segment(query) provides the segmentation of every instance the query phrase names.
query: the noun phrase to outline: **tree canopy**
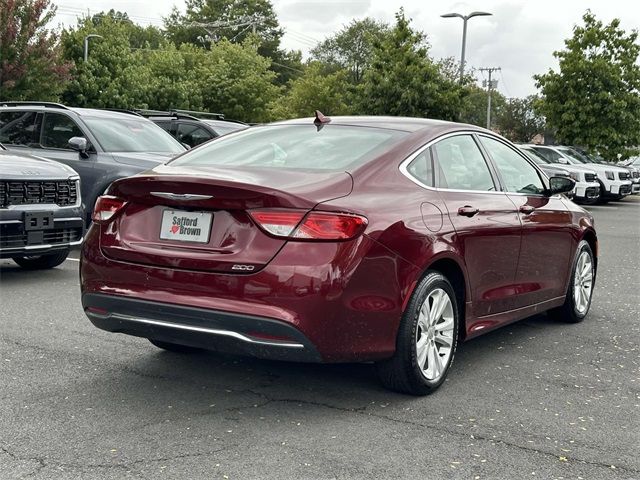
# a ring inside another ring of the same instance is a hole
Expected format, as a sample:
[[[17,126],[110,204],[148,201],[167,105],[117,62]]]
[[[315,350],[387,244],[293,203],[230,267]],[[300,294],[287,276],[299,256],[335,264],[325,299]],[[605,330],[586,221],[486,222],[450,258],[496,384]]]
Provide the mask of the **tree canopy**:
[[[56,37],[46,27],[55,14],[55,8],[49,0],[2,0],[0,11],[0,100],[22,100],[36,98],[43,100],[56,100],[62,91],[72,65],[62,60],[61,53]]]
[[[553,129],[558,140],[567,144],[583,146],[594,152],[600,152],[606,159],[614,159],[618,154],[628,155],[629,148],[640,144],[640,68],[638,61],[640,50],[637,31],[627,33],[621,29],[619,20],[615,19],[605,25],[588,10],[583,17],[583,24],[574,27],[573,36],[565,41],[565,49],[553,53],[559,64],[558,71],[550,69],[547,73],[534,77],[543,95],[537,105],[540,111],[546,118],[548,125]]]
[[[359,99],[358,112],[367,114],[428,117],[452,120],[457,116],[465,93],[458,84],[447,79],[441,72],[437,65],[428,55],[428,45],[424,34],[411,29],[410,22],[402,9],[396,15],[396,23],[389,32],[373,42],[373,53],[371,63],[365,72],[359,88]]]

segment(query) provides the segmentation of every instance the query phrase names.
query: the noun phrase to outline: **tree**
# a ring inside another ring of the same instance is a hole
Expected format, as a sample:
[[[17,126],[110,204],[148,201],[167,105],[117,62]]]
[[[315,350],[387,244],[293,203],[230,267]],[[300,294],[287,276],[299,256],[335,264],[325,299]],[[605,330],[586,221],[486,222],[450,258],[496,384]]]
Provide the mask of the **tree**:
[[[523,99],[515,98],[510,99],[503,103],[495,119],[496,130],[509,139],[514,142],[530,142],[536,134],[544,133],[545,127],[545,119],[534,110],[534,105],[537,100],[536,96],[532,95]]]
[[[225,39],[232,43],[241,44],[250,37],[259,39],[258,54],[271,59],[270,69],[277,74],[276,83],[283,85],[300,75],[303,70],[302,53],[298,51],[286,51],[280,48],[280,41],[284,33],[280,26],[272,4],[270,0],[186,0],[186,11],[183,15],[176,7],[164,20],[167,37],[177,46],[187,43],[205,48],[209,48],[218,41]]]
[[[195,75],[202,97],[203,106],[207,111],[224,113],[227,118],[251,122],[263,122],[271,120],[270,106],[280,93],[280,89],[273,84],[276,74],[269,69],[270,60],[258,54],[257,40],[249,37],[244,43],[238,44],[223,40],[211,46],[210,50],[202,58],[199,65],[195,66]]]
[[[315,110],[319,110],[328,115],[346,115],[352,113],[349,103],[349,71],[341,70],[331,73],[325,73],[325,65],[319,62],[311,62],[307,66],[303,75],[291,82],[289,91],[283,99],[279,99],[274,107],[274,117],[279,119],[312,116]]]
[[[373,44],[376,39],[380,40],[382,36],[388,29],[388,25],[368,17],[361,20],[353,20],[344,28],[326,39],[311,50],[311,57],[323,63],[332,71],[343,69],[348,70],[351,82],[357,85],[361,80],[364,72],[371,62],[373,54]]]
[[[186,11],[183,15],[176,7],[165,20],[165,29],[170,40],[178,46],[185,43],[208,47],[217,41],[226,38],[231,42],[242,43],[252,34],[258,36],[260,40],[259,54],[272,58],[277,57],[283,31],[280,27],[272,3],[268,0],[186,0]]]
[[[73,78],[63,95],[64,101],[74,106],[120,108],[147,108],[153,98],[150,94],[149,87],[153,82],[152,72],[145,60],[145,51],[131,47],[132,39],[142,28],[123,18],[119,15],[100,14],[92,18],[86,17],[80,20],[78,26],[62,32],[62,42],[65,58],[74,61]],[[97,34],[103,37],[91,40],[88,62],[82,61],[84,37],[89,34]]]
[[[51,6],[50,0],[2,0],[0,6],[0,100],[56,100],[63,89],[72,65],[61,60],[61,52],[55,35],[45,28],[55,14],[55,7]]]
[[[484,127],[486,127],[487,107],[488,99],[487,90],[475,85],[470,85],[464,88],[467,93],[463,102],[459,119],[462,122]],[[497,120],[501,115],[507,99],[498,91],[492,89],[492,103],[491,107],[492,125],[496,125]]]
[[[559,63],[559,71],[550,70],[546,73],[534,77],[542,94],[537,106],[561,143],[584,146],[592,152],[599,151],[606,159],[614,159],[618,153],[625,155],[630,147],[640,144],[640,68],[638,61],[640,46],[637,42],[638,32],[625,33],[621,28],[618,18],[605,25],[588,10],[583,17],[583,25],[575,26],[572,37],[565,41],[565,50],[553,52]]]
[[[423,33],[412,30],[402,8],[396,15],[396,25],[379,40],[373,43],[373,56],[370,67],[366,70],[358,91],[359,103],[359,112],[367,114],[429,117],[451,120],[457,117],[461,109],[464,91],[458,84],[444,77],[437,65],[428,56],[428,46]]]

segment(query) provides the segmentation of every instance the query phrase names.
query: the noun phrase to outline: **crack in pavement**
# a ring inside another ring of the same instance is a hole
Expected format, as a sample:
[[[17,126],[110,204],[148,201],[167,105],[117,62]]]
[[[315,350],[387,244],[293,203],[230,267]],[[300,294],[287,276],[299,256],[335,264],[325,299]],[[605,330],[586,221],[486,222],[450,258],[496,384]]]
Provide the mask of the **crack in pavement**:
[[[258,392],[247,390],[268,400],[261,405],[265,406],[271,403],[296,403],[317,406],[339,411],[378,418],[386,421],[428,429],[458,437],[468,439],[470,435],[458,432],[450,429],[409,420],[399,419],[388,416],[366,411],[368,406],[355,408],[339,407],[326,403],[295,399],[285,398],[272,398],[265,394]],[[495,444],[500,444],[528,452],[551,457],[557,460],[558,455],[552,452],[522,445],[504,440],[474,434],[470,437],[476,440],[488,442]],[[569,456],[567,454],[562,455],[569,460],[601,468],[611,469],[611,464]],[[633,467],[615,465],[616,470],[632,474],[640,474],[640,470]]]
[[[52,467],[84,470],[87,469],[119,469],[130,470],[133,466],[150,463],[167,462],[185,458],[190,458],[208,456],[238,447],[237,443],[222,448],[203,452],[185,453],[164,457],[160,457],[148,459],[142,459],[134,460],[122,463],[98,463],[90,464],[60,462],[42,457],[24,457],[17,455],[6,448],[0,445],[0,452],[5,453],[14,460],[19,461],[33,461],[39,463],[34,471],[27,474],[25,477],[34,476],[41,472],[43,469]]]

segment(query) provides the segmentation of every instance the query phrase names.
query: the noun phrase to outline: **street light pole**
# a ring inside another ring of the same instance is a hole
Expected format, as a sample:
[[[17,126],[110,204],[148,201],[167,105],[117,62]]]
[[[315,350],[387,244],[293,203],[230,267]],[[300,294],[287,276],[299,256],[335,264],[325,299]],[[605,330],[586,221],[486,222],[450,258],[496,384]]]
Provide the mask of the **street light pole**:
[[[460,82],[462,85],[464,78],[465,59],[466,49],[467,23],[469,19],[478,16],[490,16],[493,14],[488,12],[475,11],[467,15],[463,15],[458,13],[449,13],[441,15],[442,18],[461,18],[463,21],[463,29],[462,46],[460,68]]]
[[[100,35],[94,34],[90,34],[84,37],[84,62],[88,62],[88,55],[89,39],[92,38],[104,38]]]

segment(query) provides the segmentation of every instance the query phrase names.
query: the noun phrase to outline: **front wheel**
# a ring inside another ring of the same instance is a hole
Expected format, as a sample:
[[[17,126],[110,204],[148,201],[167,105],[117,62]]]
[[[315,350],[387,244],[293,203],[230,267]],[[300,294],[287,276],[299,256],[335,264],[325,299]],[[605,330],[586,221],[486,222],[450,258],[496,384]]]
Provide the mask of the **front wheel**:
[[[590,308],[596,272],[596,265],[594,255],[587,241],[582,240],[578,246],[573,265],[571,279],[568,287],[564,305],[560,307],[549,311],[549,315],[555,319],[570,323],[577,323],[582,321],[587,314]]]
[[[392,358],[376,363],[380,380],[389,389],[415,395],[424,395],[432,393],[443,383],[453,361],[457,344],[459,320],[459,313],[455,292],[449,281],[439,272],[429,271],[416,288],[403,315],[399,329],[396,344],[396,352]]]
[[[14,262],[23,268],[31,270],[40,269],[48,269],[53,268],[63,263],[69,255],[69,249],[54,253],[42,255],[38,255],[18,257],[13,258]]]

